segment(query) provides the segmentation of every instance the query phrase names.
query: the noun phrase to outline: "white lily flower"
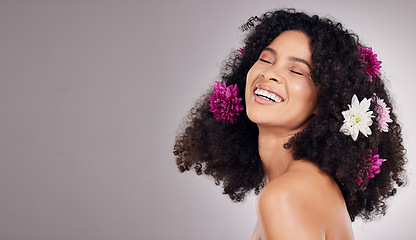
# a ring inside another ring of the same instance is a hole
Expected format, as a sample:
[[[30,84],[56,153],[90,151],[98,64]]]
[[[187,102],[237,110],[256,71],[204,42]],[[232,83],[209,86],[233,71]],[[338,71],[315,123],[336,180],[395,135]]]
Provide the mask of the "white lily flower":
[[[373,123],[372,119],[372,111],[368,111],[371,103],[371,99],[364,98],[360,103],[355,93],[352,98],[351,105],[349,105],[349,110],[343,111],[342,114],[344,117],[344,123],[339,131],[346,135],[350,135],[355,142],[360,132],[367,137],[372,134],[370,127]]]

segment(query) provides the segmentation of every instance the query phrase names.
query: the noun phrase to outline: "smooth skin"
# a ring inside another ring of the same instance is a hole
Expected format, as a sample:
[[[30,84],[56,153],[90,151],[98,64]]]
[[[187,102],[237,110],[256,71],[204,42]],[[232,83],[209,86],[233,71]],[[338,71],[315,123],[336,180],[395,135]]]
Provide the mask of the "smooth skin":
[[[312,68],[310,40],[307,35],[299,31],[290,30],[284,32],[274,39],[270,44],[261,54],[258,61],[252,66],[247,76],[246,99],[246,108],[249,118],[259,126],[259,152],[265,174],[265,186],[257,197],[256,208],[258,220],[251,240],[321,239],[334,240],[348,240],[353,239],[352,227],[343,196],[338,186],[332,178],[323,172],[314,164],[306,160],[294,160],[290,149],[284,149],[283,145],[295,134],[309,126],[311,120],[318,110],[317,97],[320,88],[316,86],[309,75]],[[271,93],[276,101],[272,101],[254,92],[259,89]]]

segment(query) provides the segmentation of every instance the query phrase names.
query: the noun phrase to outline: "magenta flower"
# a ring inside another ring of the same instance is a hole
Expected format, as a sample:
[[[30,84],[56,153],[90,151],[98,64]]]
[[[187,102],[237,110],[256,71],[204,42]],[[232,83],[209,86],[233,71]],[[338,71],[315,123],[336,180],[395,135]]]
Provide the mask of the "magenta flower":
[[[357,183],[360,187],[363,182],[364,182],[362,178],[360,176],[357,181]],[[362,189],[364,190],[367,188],[365,187]]]
[[[382,163],[386,161],[386,159],[381,159],[379,155],[377,154],[378,150],[378,148],[373,149],[375,150],[370,150],[370,155],[369,153],[366,157],[368,162],[367,165],[368,166],[367,173],[368,178],[371,179],[375,177],[375,175],[380,173],[381,172],[380,167],[382,164]]]
[[[246,56],[246,48],[244,47],[242,47],[237,50],[239,52],[244,56]]]
[[[381,132],[388,132],[388,124],[386,123],[390,123],[394,121],[390,118],[390,108],[388,107],[387,106],[383,99],[376,97],[375,100],[376,104],[375,111],[377,112],[377,116],[376,120],[378,123],[378,130]]]
[[[365,71],[369,77],[371,83],[376,74],[380,76],[382,74],[378,71],[381,67],[380,63],[381,64],[382,62],[377,59],[377,54],[372,53],[372,48],[362,47],[364,46],[358,46],[358,53],[360,57],[365,65]]]
[[[383,162],[387,161],[386,159],[382,159],[377,153],[378,152],[378,148],[373,149],[375,150],[370,150],[370,152],[369,154],[365,156],[366,162],[367,160],[367,165],[366,169],[367,177],[368,180],[374,178],[377,173],[378,175],[381,171],[380,168]],[[364,181],[361,177],[359,179],[358,177],[357,183],[360,187]],[[365,187],[362,189],[364,190],[367,188]]]
[[[225,82],[221,83],[216,81],[214,84],[213,96],[207,99],[210,103],[210,112],[212,112],[214,116],[217,121],[235,123],[238,115],[240,115],[238,112],[243,110],[243,106],[239,104],[242,100],[242,98],[238,98],[238,89],[237,84],[231,85],[227,87],[226,86]]]

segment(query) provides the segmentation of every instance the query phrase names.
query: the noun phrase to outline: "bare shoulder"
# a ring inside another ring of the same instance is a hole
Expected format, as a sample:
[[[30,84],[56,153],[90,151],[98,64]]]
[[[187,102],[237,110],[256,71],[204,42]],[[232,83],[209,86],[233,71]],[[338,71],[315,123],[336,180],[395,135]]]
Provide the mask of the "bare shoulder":
[[[306,181],[303,177],[299,179],[289,174],[285,174],[284,176],[272,181],[265,186],[260,193],[257,199],[257,209],[259,220],[263,228],[263,239],[323,239],[324,233],[316,220],[316,215],[313,214],[313,209],[316,204],[314,198],[313,187],[310,182]]]
[[[303,214],[307,214],[306,210],[310,208],[315,209],[319,207],[317,204],[322,203],[330,199],[335,200],[336,197],[343,197],[335,182],[328,176],[320,171],[317,167],[308,167],[308,166],[300,170],[289,171],[266,185],[258,196],[258,202],[259,206],[276,207],[295,208],[294,211],[300,207],[308,208],[301,211]]]
[[[346,210],[342,195],[335,182],[330,178],[313,167],[308,170],[308,166],[305,170],[295,171],[289,172],[270,182],[263,189],[258,196],[256,207],[262,231],[262,239],[328,239],[328,232],[333,221],[344,224],[350,224],[348,214]]]

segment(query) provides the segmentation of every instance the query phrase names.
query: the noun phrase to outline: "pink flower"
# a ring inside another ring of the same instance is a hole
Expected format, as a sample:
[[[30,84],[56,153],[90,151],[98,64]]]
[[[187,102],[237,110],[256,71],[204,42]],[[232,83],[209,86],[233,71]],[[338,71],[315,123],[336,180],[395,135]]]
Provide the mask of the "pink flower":
[[[386,123],[390,123],[393,122],[391,118],[390,117],[390,108],[388,107],[387,106],[383,99],[376,97],[375,100],[376,104],[375,111],[377,112],[377,116],[376,120],[378,123],[378,130],[380,130],[380,132],[388,132],[388,124]]]
[[[229,121],[233,124],[236,120],[238,115],[240,115],[238,112],[243,110],[243,106],[239,104],[242,100],[242,98],[238,98],[238,89],[237,84],[231,85],[227,87],[226,86],[225,82],[221,83],[216,81],[214,84],[213,96],[207,99],[210,103],[210,112],[212,112],[216,120],[223,122]]]
[[[380,63],[381,64],[382,62],[377,59],[377,54],[372,53],[372,48],[368,48],[360,46],[358,46],[358,53],[360,57],[365,65],[365,71],[368,75],[371,83],[376,74],[378,75],[382,74],[378,71],[381,67]]]
[[[367,160],[367,167],[368,165],[367,174],[368,178],[371,179],[375,177],[375,175],[380,173],[381,172],[380,167],[382,164],[382,163],[386,161],[386,159],[381,159],[379,155],[377,154],[378,150],[378,148],[373,149],[375,150],[370,150],[370,154],[369,154],[366,156]]]
[[[364,182],[360,176],[357,181],[357,183],[360,187],[363,182]],[[362,189],[364,190],[367,188],[365,187]]]
[[[368,180],[374,178],[377,173],[378,175],[381,171],[380,168],[383,162],[387,161],[386,159],[382,159],[377,153],[378,152],[378,148],[373,149],[375,150],[370,150],[370,152],[369,154],[365,156],[366,162],[367,160],[367,165],[366,169],[367,177]],[[357,183],[360,187],[364,181],[360,176],[357,181]],[[365,187],[362,189],[365,190]]]
[[[246,56],[246,48],[244,47],[242,47],[237,50],[239,52],[244,56]]]

